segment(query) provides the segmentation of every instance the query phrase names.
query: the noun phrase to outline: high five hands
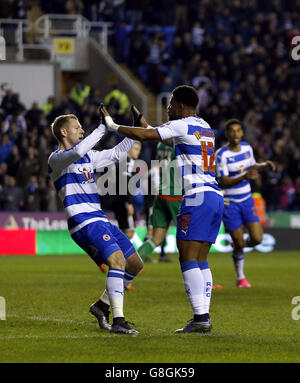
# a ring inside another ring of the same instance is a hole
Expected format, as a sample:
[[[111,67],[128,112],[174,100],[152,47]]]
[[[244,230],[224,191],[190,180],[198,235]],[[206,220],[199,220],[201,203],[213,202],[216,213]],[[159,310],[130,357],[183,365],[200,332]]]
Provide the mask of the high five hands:
[[[103,103],[101,103],[98,109],[102,119],[102,123],[106,125],[107,129],[110,131],[118,131],[120,125],[117,125],[109,114]],[[133,126],[139,126],[145,128],[149,127],[147,122],[140,111],[133,105],[131,105],[131,110],[133,117]]]

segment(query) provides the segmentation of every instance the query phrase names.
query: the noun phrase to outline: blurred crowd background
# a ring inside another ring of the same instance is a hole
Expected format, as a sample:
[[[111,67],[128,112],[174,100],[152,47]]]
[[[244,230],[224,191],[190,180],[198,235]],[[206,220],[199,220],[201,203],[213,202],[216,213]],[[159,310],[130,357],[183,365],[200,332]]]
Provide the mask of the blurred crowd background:
[[[39,0],[44,13],[59,13],[82,14],[92,21],[111,21],[114,26],[114,33],[110,35],[109,45],[117,62],[125,63],[140,80],[155,94],[172,91],[177,85],[188,84],[196,87],[200,100],[197,112],[215,129],[217,148],[225,143],[224,124],[228,118],[240,118],[243,122],[246,140],[253,146],[257,162],[272,160],[278,165],[276,171],[266,170],[253,185],[253,190],[263,194],[268,211],[289,210],[300,210],[300,63],[291,59],[291,39],[296,35],[300,35],[300,0],[243,1],[177,0],[136,0],[94,1],[68,0],[64,2]],[[100,123],[97,108],[100,102],[104,100],[111,114],[118,123],[131,124],[130,101],[115,83],[108,94],[90,84],[77,82],[59,104],[50,94],[48,101],[42,105],[35,103],[27,110],[13,89],[1,88],[0,123],[0,209],[12,211],[55,211],[61,209],[54,187],[48,176],[47,158],[57,146],[50,129],[50,124],[58,114],[73,113],[77,115],[88,134]],[[3,0],[1,4],[1,17],[26,18],[26,2]],[[155,156],[156,144],[145,143],[139,157],[149,163]],[[110,132],[101,143],[100,149],[111,148],[122,138]]]

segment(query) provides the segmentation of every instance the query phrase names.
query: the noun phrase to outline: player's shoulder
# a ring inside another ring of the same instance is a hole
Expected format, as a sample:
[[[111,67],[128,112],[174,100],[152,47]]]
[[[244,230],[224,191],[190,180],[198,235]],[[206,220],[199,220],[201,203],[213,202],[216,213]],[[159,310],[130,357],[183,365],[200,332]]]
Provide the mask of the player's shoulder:
[[[182,126],[184,121],[182,120],[184,119],[178,119],[174,120],[171,120],[167,122],[160,126],[163,127],[173,127]]]
[[[228,150],[227,145],[223,145],[223,146],[218,149],[217,148],[216,155],[217,156],[221,157],[222,156],[227,154],[225,153],[229,153],[229,148]]]
[[[187,116],[189,117],[182,118],[181,121],[183,121],[188,124],[193,124],[198,125],[202,127],[212,129],[208,122],[203,119],[202,117],[196,116]]]
[[[48,159],[48,163],[52,160],[55,155],[60,151],[58,149],[54,151],[49,155]]]
[[[242,148],[249,148],[249,146],[252,150],[252,147],[249,143],[245,141],[241,141],[240,144]]]

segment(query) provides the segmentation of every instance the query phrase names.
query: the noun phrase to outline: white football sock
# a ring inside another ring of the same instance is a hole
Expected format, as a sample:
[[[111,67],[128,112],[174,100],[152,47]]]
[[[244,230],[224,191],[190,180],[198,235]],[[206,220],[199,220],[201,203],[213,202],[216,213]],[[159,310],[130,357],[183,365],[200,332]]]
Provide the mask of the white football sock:
[[[211,271],[209,267],[208,261],[203,261],[198,264],[202,274],[204,281],[204,291],[203,295],[205,312],[209,314],[210,305],[212,290],[213,282],[212,275]]]
[[[124,278],[124,289],[126,289],[126,288],[133,280],[136,276],[137,274],[132,273],[128,271],[125,271]]]
[[[192,308],[195,315],[200,315],[206,313],[204,306],[203,292],[204,288],[204,282],[202,274],[198,266],[198,261],[187,261],[182,263],[181,262],[181,267],[185,289]]]
[[[113,318],[120,317],[124,317],[123,311],[124,289],[124,270],[111,268],[109,269],[106,281],[106,287],[107,293],[109,297],[112,314]]]
[[[232,257],[236,273],[237,279],[238,280],[245,278],[244,271],[244,254],[239,254],[241,255],[235,254],[233,252]]]
[[[101,297],[100,298],[101,301],[110,306],[110,302],[108,294],[106,289],[105,289]]]
[[[125,271],[124,278],[124,284],[123,282],[124,290],[125,290],[128,285],[133,281],[134,277],[136,277],[137,274],[134,274],[128,271]],[[106,288],[100,298],[101,301],[110,306],[110,302],[108,294]]]

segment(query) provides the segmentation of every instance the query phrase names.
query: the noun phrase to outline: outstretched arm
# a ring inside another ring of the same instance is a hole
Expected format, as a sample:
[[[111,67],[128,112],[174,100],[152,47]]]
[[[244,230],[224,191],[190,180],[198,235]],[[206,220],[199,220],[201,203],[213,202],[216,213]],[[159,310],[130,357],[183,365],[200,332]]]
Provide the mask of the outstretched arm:
[[[129,137],[135,140],[144,141],[149,141],[153,140],[157,141],[160,140],[160,136],[155,128],[147,128],[147,129],[136,127],[119,126],[118,131],[118,133],[122,134],[127,137]]]
[[[82,157],[93,148],[96,144],[106,133],[106,129],[105,125],[101,124],[94,131],[80,142],[70,149],[66,150],[61,150],[53,153],[49,159],[49,163],[50,167],[58,171],[62,170],[77,160]]]
[[[238,177],[234,178],[228,177],[229,176],[224,176],[218,177],[218,182],[220,187],[224,189],[234,186],[238,184],[244,180],[253,180],[257,178],[258,177],[258,173],[256,169],[255,169],[253,165],[246,173]]]
[[[260,163],[257,163],[251,167],[258,171],[262,170],[269,167],[270,169],[271,167],[271,170],[275,171],[276,167],[275,163],[269,160],[268,161]]]
[[[125,153],[129,152],[132,147],[134,143],[134,140],[127,138],[123,139],[118,145],[111,149],[101,151],[101,152],[97,151],[93,151],[93,153],[94,159],[93,157],[94,168],[98,169],[111,165],[111,164],[119,161]]]

